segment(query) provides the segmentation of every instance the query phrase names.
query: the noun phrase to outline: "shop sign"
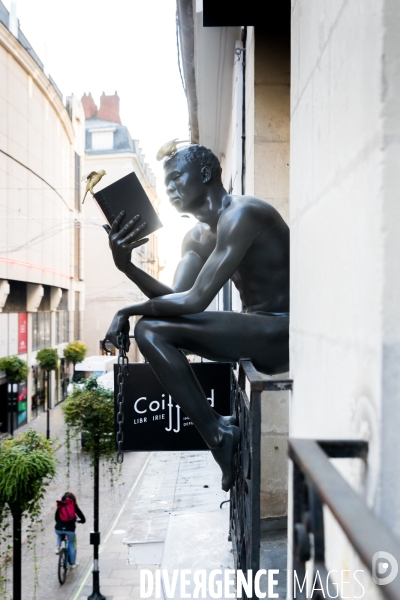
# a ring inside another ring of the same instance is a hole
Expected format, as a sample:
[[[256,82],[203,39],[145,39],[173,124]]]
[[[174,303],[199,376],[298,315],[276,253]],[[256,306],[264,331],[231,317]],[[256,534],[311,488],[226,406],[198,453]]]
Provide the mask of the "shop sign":
[[[22,382],[18,384],[18,395],[17,408],[18,418],[17,416],[19,426],[27,422],[27,382]]]
[[[23,354],[27,352],[27,313],[19,313],[18,316],[18,354]]]
[[[127,451],[180,450],[204,450],[208,449],[203,439],[189,418],[168,394],[154,374],[149,364],[139,363],[132,363],[128,365],[129,375],[124,377],[124,399],[123,450]],[[230,415],[231,363],[206,363],[191,363],[193,370],[207,397],[210,404],[220,415]],[[117,413],[116,399],[117,395],[117,378],[118,366],[114,365],[115,409]]]

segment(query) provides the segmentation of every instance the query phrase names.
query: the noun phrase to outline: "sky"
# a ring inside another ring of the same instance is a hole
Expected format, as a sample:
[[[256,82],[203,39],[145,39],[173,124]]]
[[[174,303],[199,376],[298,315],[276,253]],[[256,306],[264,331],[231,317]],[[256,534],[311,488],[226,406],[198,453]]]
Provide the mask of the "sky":
[[[179,258],[181,239],[193,221],[179,216],[169,204],[164,189],[162,178],[162,165],[154,159],[159,147],[168,140],[178,137],[184,140],[188,139],[188,116],[186,100],[178,67],[176,33],[176,0],[67,0],[17,0],[16,9],[22,30],[50,74],[64,95],[74,94],[80,98],[84,92],[91,92],[97,105],[102,92],[113,94],[116,90],[120,97],[120,111],[122,123],[128,127],[133,138],[139,140],[148,163],[157,177],[157,188],[161,201],[160,214],[164,227],[160,232],[160,255],[166,262],[166,267],[160,276],[163,280],[171,284],[172,273]],[[11,6],[11,0],[2,0],[8,10]]]

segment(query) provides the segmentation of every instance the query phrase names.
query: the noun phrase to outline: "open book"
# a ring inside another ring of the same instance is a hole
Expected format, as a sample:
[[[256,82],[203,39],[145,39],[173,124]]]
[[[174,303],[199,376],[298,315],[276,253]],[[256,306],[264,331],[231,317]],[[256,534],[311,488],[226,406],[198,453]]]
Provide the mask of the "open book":
[[[146,221],[147,225],[142,232],[144,237],[162,227],[161,222],[136,174],[133,172],[95,193],[94,197],[104,217],[110,226],[121,211],[125,210],[125,215],[121,222],[121,226],[126,224],[131,219],[137,215],[140,215],[140,219],[135,227]]]

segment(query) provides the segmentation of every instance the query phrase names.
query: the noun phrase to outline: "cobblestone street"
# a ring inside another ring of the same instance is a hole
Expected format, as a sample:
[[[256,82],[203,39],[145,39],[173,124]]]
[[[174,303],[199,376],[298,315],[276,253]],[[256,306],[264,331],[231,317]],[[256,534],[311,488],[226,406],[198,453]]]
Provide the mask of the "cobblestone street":
[[[70,478],[67,478],[67,454],[65,444],[65,427],[60,405],[51,411],[51,437],[57,437],[59,446],[56,453],[59,462],[57,478],[49,485],[43,505],[42,518],[42,531],[38,533],[36,546],[38,558],[38,584],[35,595],[34,584],[33,551],[23,539],[22,575],[23,581],[23,600],[84,600],[91,593],[93,548],[89,543],[89,534],[93,527],[93,478],[89,460],[73,440],[71,445]],[[100,561],[100,576],[101,592],[110,600],[123,600],[127,598],[139,597],[139,571],[137,567],[126,564],[127,551],[122,542],[140,486],[140,478],[144,471],[149,455],[145,453],[125,454],[121,475],[115,487],[110,486],[110,474],[104,466],[101,471],[100,486],[100,526],[101,536]],[[65,584],[60,586],[57,576],[57,564],[58,558],[55,554],[56,539],[54,531],[54,515],[57,501],[67,489],[76,494],[79,506],[86,517],[85,525],[77,524],[78,553],[77,558],[79,565],[75,570],[69,570]],[[41,414],[28,425],[21,428],[15,434],[26,430],[30,427],[42,433],[46,431],[46,414]],[[10,563],[7,574],[9,579],[6,596],[7,600],[12,599],[12,566]]]

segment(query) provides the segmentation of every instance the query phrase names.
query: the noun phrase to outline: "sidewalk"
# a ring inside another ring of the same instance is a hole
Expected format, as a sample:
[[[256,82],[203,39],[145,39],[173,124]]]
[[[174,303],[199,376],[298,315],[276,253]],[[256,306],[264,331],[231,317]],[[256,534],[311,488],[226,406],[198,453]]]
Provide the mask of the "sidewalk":
[[[228,540],[229,504],[219,505],[230,497],[220,489],[221,473],[210,452],[196,452],[126,453],[119,485],[110,490],[108,474],[103,470],[100,485],[100,519],[101,541],[99,562],[100,568],[100,590],[107,600],[140,600],[140,572],[145,569],[154,572],[158,569],[167,570],[171,582],[173,570],[189,569],[192,573],[186,592],[193,593],[193,571],[206,570],[206,577],[213,569],[233,569],[232,545]],[[38,535],[38,587],[35,600],[86,600],[92,591],[92,548],[89,543],[89,533],[93,527],[93,478],[89,461],[79,448],[73,448],[70,483],[66,478],[65,428],[60,407],[51,411],[51,434],[58,437],[61,445],[56,454],[60,462],[58,478],[49,487],[43,506],[43,532]],[[68,572],[66,583],[60,587],[57,577],[57,557],[54,553],[55,544],[54,523],[55,501],[68,489],[76,493],[79,504],[87,519],[86,524],[77,526],[79,568]],[[281,568],[283,577],[277,590],[280,598],[285,597],[286,579],[286,531],[265,533],[262,542],[260,568]],[[33,552],[23,544],[23,600],[33,600]],[[42,414],[29,425],[44,434],[46,427],[46,415]],[[181,599],[179,579],[174,594],[167,597]],[[7,599],[11,599],[12,584],[10,580]],[[161,598],[166,598],[165,591],[161,590]],[[16,434],[29,428],[25,425]],[[211,598],[207,589],[207,595],[202,597]],[[8,577],[12,575],[10,565]]]
[[[210,572],[215,569],[233,569],[232,545],[228,540],[229,503],[220,508],[221,503],[229,498],[229,494],[221,490],[221,473],[210,452],[200,452],[158,452],[152,454],[141,485],[127,533],[123,541],[128,547],[128,559],[132,566],[142,569],[143,557],[147,555],[146,561],[154,563],[155,567],[167,570],[171,582],[174,569],[188,569],[192,574],[186,592],[192,594],[194,589],[193,574],[195,570],[205,570],[207,578]],[[168,598],[181,599],[179,579],[175,593]],[[208,594],[202,597],[211,598]],[[131,596],[136,600],[139,596]]]
[[[220,471],[209,452],[158,452],[154,453],[125,453],[120,483],[114,490],[110,489],[108,474],[103,470],[100,482],[100,519],[101,541],[99,562],[100,566],[100,590],[108,600],[135,600],[140,598],[140,570],[145,569],[197,569],[232,568],[233,562],[231,544],[227,541],[229,504],[219,508],[221,502],[230,496],[220,489]],[[37,537],[38,577],[37,600],[86,600],[92,591],[92,548],[89,543],[89,533],[93,527],[93,481],[89,459],[73,443],[71,462],[71,477],[69,483],[66,477],[65,427],[60,405],[51,411],[51,437],[57,437],[60,444],[56,455],[60,462],[57,479],[49,486],[43,505],[42,517],[43,531]],[[76,493],[79,505],[86,517],[86,524],[77,526],[79,568],[69,571],[64,585],[60,586],[57,577],[57,557],[54,553],[55,544],[54,523],[55,501],[68,489]],[[34,599],[33,584],[33,552],[23,543],[23,600]],[[17,430],[16,435],[30,427],[42,433],[46,431],[46,416],[44,412],[28,425]],[[8,598],[12,597],[12,567],[8,571]],[[180,598],[179,587],[175,598]]]
[[[73,443],[71,449],[71,476],[69,482],[66,476],[65,428],[60,405],[51,411],[51,437],[57,436],[60,446],[55,454],[60,462],[57,477],[49,486],[44,500],[42,514],[42,531],[38,532],[36,545],[38,557],[38,587],[36,593],[36,600],[83,600],[91,593],[93,548],[89,543],[89,534],[93,527],[93,477],[89,459]],[[114,488],[110,487],[109,474],[105,468],[101,469],[100,486],[100,518],[101,544],[99,564],[101,589],[108,600],[130,597],[138,575],[134,576],[132,567],[126,564],[126,549],[121,543],[130,517],[145,469],[145,465],[149,457],[148,453],[132,453],[125,456],[120,479]],[[57,576],[57,564],[58,558],[55,554],[54,514],[57,500],[68,489],[77,495],[78,503],[86,518],[85,525],[77,525],[78,555],[79,568],[68,572],[65,584],[60,586]],[[23,600],[31,600],[35,599],[33,582],[34,578],[33,553],[24,541],[22,553]],[[15,436],[31,427],[43,434],[46,429],[46,414],[42,413],[28,425],[17,429]],[[132,582],[128,589],[121,586],[107,585],[110,576],[116,569],[126,573],[126,579]],[[8,569],[7,600],[12,599],[12,564]]]

